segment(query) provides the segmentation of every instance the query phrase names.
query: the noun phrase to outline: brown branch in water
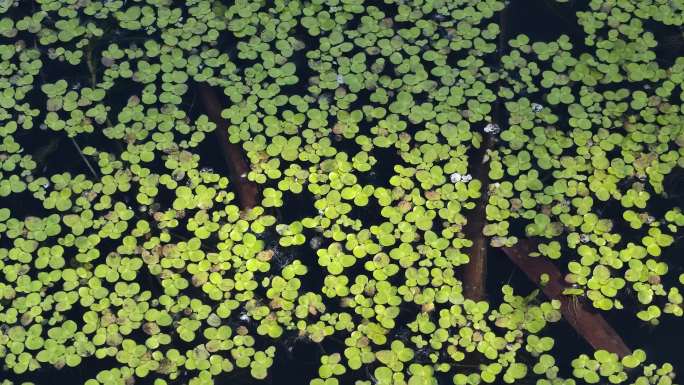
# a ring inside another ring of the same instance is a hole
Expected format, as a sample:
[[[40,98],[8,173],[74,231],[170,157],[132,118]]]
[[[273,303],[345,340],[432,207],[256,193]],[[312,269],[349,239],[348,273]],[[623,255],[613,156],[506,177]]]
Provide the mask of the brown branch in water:
[[[541,274],[547,274],[550,280],[540,288],[548,298],[560,301],[561,305],[560,310],[564,319],[595,349],[602,349],[616,354],[620,357],[631,354],[631,350],[606,320],[589,305],[582,301],[573,301],[571,297],[563,294],[566,284],[560,271],[552,262],[542,257],[530,257],[529,254],[536,251],[536,245],[534,241],[522,239],[513,247],[503,247],[502,249],[512,262],[526,274],[529,279],[538,284]]]
[[[472,168],[472,177],[481,181],[481,194],[473,211],[469,213],[467,222],[463,230],[466,238],[472,240],[473,244],[466,252],[469,257],[469,262],[464,266],[462,271],[463,293],[466,298],[478,301],[485,299],[486,295],[487,257],[488,238],[482,233],[486,224],[486,207],[488,200],[487,193],[489,189],[489,172],[488,151],[494,148],[495,142],[491,133],[485,133],[482,143],[475,153],[469,158],[469,163]],[[507,22],[508,10],[506,6],[499,14],[500,31],[497,45],[498,61],[503,56],[506,45],[507,33]],[[493,122],[502,128],[504,121],[501,96],[494,104]],[[496,85],[497,90],[501,88],[500,78]]]
[[[482,182],[481,195],[477,201],[474,210],[469,213],[467,223],[463,229],[466,239],[471,239],[474,244],[465,251],[469,257],[469,262],[463,266],[462,274],[463,290],[464,297],[476,301],[485,300],[486,292],[487,256],[488,238],[483,234],[483,230],[486,223],[486,215],[487,193],[489,181],[488,176],[489,168],[487,162],[484,162],[487,149],[492,145],[491,135],[486,135],[484,142],[472,158],[471,164],[476,164],[475,168],[473,172],[472,177]]]
[[[229,173],[230,183],[234,185],[237,194],[238,202],[240,209],[245,211],[257,206],[258,192],[257,184],[246,177],[250,171],[250,167],[247,161],[243,156],[243,151],[241,146],[236,144],[232,144],[229,139],[228,129],[229,123],[221,115],[223,108],[214,90],[209,86],[202,84],[197,85],[199,97],[210,120],[216,124],[215,137],[222,151],[223,158],[227,165]]]

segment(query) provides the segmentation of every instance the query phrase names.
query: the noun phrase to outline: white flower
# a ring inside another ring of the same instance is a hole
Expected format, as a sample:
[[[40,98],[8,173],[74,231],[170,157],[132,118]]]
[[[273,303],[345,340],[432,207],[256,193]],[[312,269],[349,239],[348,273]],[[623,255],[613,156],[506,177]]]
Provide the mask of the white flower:
[[[536,113],[542,112],[543,106],[537,103],[532,103],[532,111]]]
[[[486,125],[484,129],[485,133],[490,133],[495,134],[499,132],[500,131],[500,127],[495,123],[490,123]]]
[[[469,174],[467,174],[463,176],[462,179],[463,182],[468,182],[472,180],[472,176]]]
[[[337,84],[340,85],[345,83],[344,80],[344,79],[343,75],[339,74],[337,74],[336,79]]]

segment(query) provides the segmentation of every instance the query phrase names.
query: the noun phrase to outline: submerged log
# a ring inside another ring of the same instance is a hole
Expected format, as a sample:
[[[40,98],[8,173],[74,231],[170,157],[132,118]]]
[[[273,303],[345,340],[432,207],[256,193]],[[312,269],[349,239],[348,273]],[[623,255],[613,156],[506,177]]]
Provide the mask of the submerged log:
[[[467,215],[467,222],[463,230],[465,237],[473,242],[472,246],[465,251],[469,258],[469,262],[463,266],[462,275],[464,297],[477,301],[484,300],[486,296],[487,252],[489,240],[483,233],[484,227],[486,223],[486,217],[487,193],[489,180],[488,175],[489,171],[488,162],[485,162],[485,157],[487,150],[491,148],[493,142],[491,136],[487,135],[483,143],[473,157],[473,163],[477,165],[474,170],[472,177],[482,182],[480,198],[476,202],[476,207]]]
[[[533,283],[539,284],[539,279],[542,274],[548,274],[549,281],[540,288],[548,298],[560,301],[561,305],[560,310],[565,320],[595,349],[602,349],[622,357],[631,354],[631,351],[620,336],[603,317],[588,304],[583,301],[574,300],[569,296],[563,294],[563,290],[567,287],[560,271],[552,262],[541,257],[529,257],[530,253],[536,252],[536,245],[534,241],[522,239],[513,247],[501,247],[504,252],[516,266],[522,270]]]
[[[466,298],[477,301],[484,300],[486,296],[487,254],[489,239],[483,233],[486,222],[486,206],[488,202],[489,178],[489,169],[488,152],[496,147],[496,141],[494,137],[498,132],[485,132],[482,142],[470,158],[469,163],[472,170],[472,177],[481,182],[480,196],[473,211],[468,214],[467,221],[463,231],[467,239],[472,240],[473,245],[465,251],[469,257],[469,262],[464,266],[462,271],[463,293]],[[508,13],[508,6],[498,13],[501,30],[498,37],[497,50],[500,60],[506,49],[508,31],[507,27]],[[494,104],[493,120],[492,125],[499,128],[504,121],[503,100],[500,96]],[[500,78],[497,82],[497,88],[501,87]]]
[[[240,209],[246,211],[256,206],[258,197],[258,188],[256,183],[248,179],[247,176],[250,171],[249,163],[243,154],[243,150],[241,146],[230,142],[228,132],[229,122],[221,116],[223,108],[214,90],[206,84],[198,84],[198,94],[208,117],[217,126],[214,132],[217,141],[222,151],[223,158],[228,168],[230,183],[234,186],[237,196]]]

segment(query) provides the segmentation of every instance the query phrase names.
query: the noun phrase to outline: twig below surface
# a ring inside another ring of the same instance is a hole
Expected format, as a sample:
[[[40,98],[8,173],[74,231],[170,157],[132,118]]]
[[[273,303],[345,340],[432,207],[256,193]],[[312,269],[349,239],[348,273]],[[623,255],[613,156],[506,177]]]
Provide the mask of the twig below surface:
[[[70,137],[70,139],[80,155],[82,159],[86,165],[93,176],[93,177],[98,178],[98,174],[97,173],[87,158],[83,153],[79,145],[74,137]]]

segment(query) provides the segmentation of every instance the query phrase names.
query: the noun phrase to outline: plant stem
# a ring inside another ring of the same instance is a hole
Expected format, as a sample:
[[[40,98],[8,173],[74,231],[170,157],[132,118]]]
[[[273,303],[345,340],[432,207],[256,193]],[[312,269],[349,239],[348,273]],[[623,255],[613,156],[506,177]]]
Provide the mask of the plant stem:
[[[86,57],[86,64],[87,64],[90,75],[90,83],[93,90],[96,88],[97,83],[96,70],[95,63],[93,59],[93,44],[91,43],[88,48],[87,50]]]
[[[74,137],[71,137],[70,139],[80,155],[82,159],[86,165],[93,176],[93,177],[98,178],[98,174],[97,173],[87,158],[83,153],[79,145]]]

